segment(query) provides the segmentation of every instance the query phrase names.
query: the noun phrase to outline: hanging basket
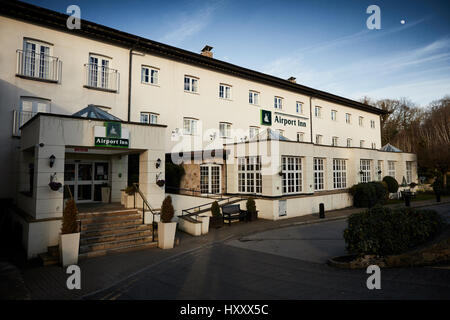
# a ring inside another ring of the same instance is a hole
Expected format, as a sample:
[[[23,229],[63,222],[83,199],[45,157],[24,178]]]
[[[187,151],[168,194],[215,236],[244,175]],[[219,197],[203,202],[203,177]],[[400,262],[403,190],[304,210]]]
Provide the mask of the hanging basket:
[[[159,187],[163,187],[165,184],[165,180],[157,180],[156,183]]]
[[[62,184],[58,182],[50,182],[49,185],[50,189],[54,191],[58,191],[62,186]]]

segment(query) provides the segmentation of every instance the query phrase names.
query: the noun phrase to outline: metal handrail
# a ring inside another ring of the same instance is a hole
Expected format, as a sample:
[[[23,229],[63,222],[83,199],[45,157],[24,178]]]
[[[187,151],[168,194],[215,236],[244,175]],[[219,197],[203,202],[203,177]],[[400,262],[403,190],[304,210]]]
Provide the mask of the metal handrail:
[[[58,57],[54,57],[49,55],[28,50],[21,50],[16,50],[17,58],[17,73],[18,75],[32,78],[58,82],[60,81],[61,77],[62,62]]]
[[[104,66],[92,63],[84,64],[85,74],[85,86],[89,88],[94,88],[103,89],[111,91],[119,91],[119,80],[120,76],[118,70],[114,69]]]
[[[148,209],[152,215],[152,238],[154,242],[154,237],[155,223],[154,218],[156,213],[155,212],[148,202],[148,201],[143,193],[140,189],[138,183],[133,183],[133,187],[135,188],[134,199],[134,208],[136,208],[136,192],[141,196],[142,200],[143,200],[142,209],[142,224],[145,224],[145,204],[148,208]]]
[[[199,194],[203,196],[209,198],[211,198],[218,199],[216,198],[223,199],[223,195],[219,193],[202,192],[201,190],[197,190],[192,188],[180,188],[168,186],[166,186],[166,190],[176,190],[190,192],[193,194]]]
[[[200,214],[201,209],[199,208],[206,207],[204,208],[210,207],[213,202],[209,203],[201,205],[186,209],[182,210],[182,215],[183,217],[185,212],[188,216],[189,214],[191,215]],[[252,196],[250,194],[246,194],[247,197],[239,196],[233,196],[225,198],[222,198],[217,201],[219,205],[223,205],[231,202],[231,199],[235,198],[239,198],[237,202],[241,201],[246,200],[248,196]],[[226,202],[219,204],[219,202],[223,202],[221,201],[226,201]],[[192,210],[195,210],[192,212],[188,212]],[[198,209],[196,213],[195,209]]]

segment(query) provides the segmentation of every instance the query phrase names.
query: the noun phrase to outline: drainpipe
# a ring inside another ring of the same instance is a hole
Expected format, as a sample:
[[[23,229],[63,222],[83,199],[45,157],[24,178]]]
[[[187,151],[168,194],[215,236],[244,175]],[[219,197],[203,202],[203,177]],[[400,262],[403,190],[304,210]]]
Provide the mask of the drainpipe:
[[[129,73],[128,92],[128,122],[132,121],[131,120],[131,92],[132,74],[132,58],[134,45],[129,51]]]
[[[312,96],[310,96],[310,133],[311,143],[313,143],[313,135],[312,120]]]

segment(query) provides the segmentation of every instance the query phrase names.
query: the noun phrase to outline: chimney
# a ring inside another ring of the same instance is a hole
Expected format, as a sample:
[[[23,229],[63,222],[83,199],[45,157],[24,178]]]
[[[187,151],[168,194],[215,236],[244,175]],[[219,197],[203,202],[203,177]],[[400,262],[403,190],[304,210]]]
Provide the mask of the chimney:
[[[201,55],[211,58],[213,58],[213,54],[211,50],[213,49],[213,47],[206,45],[205,46],[201,51]]]
[[[293,83],[296,83],[296,78],[291,76],[291,77],[287,79],[289,81]]]

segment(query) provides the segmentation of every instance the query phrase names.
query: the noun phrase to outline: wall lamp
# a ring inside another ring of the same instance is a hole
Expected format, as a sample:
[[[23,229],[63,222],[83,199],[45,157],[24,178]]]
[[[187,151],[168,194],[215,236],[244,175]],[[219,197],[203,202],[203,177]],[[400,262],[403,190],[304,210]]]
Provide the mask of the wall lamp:
[[[156,162],[156,168],[159,168],[161,165],[161,160],[159,157]]]
[[[56,159],[57,158],[53,155],[52,154],[49,158],[49,163],[50,167],[53,167]]]

